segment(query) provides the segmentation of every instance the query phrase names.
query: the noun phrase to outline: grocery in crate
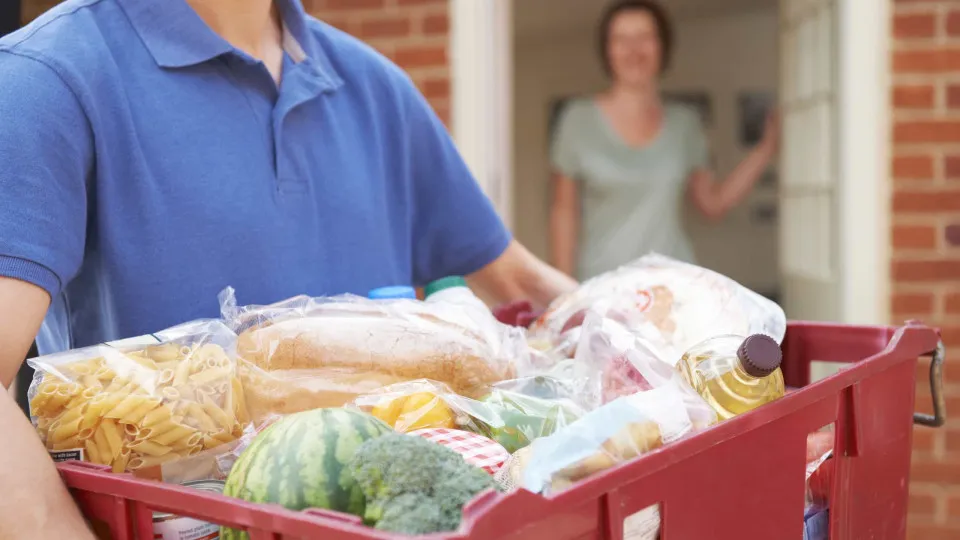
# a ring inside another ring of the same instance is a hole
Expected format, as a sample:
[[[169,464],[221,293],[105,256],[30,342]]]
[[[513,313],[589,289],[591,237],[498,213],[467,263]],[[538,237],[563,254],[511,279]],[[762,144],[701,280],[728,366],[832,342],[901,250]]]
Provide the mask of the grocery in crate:
[[[378,289],[370,297],[294,298],[265,306],[240,306],[232,288],[221,294],[222,320],[190,322],[138,341],[103,345],[31,360],[37,374],[30,391],[33,421],[51,454],[111,466],[113,471],[165,483],[221,482],[225,496],[250,502],[277,504],[292,510],[323,509],[354,516],[362,525],[383,531],[414,534],[456,531],[465,505],[484,491],[508,493],[521,488],[550,498],[598,475],[784,396],[780,345],[787,325],[780,307],[713,272],[653,254],[583,284],[576,292],[560,298],[527,328],[498,321],[460,278],[448,278],[428,286],[421,302],[407,286]],[[659,534],[659,509],[653,506],[628,519],[627,533],[654,540]],[[810,532],[829,507],[823,491],[808,491],[806,527]],[[829,459],[832,438],[808,467],[808,479]],[[225,526],[220,538],[246,538],[248,533]]]

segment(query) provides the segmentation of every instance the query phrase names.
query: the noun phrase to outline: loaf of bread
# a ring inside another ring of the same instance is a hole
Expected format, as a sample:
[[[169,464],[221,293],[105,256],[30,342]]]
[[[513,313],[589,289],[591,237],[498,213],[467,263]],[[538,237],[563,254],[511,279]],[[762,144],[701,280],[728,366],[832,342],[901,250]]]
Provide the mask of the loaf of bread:
[[[444,383],[458,394],[474,398],[482,397],[492,384],[515,376],[512,348],[504,344],[512,338],[505,333],[503,342],[490,338],[497,334],[460,326],[443,317],[443,310],[420,302],[390,303],[385,306],[359,300],[354,302],[320,304],[293,316],[289,312],[260,321],[240,333],[236,351],[242,361],[240,372],[253,416],[272,413],[285,414],[313,408],[343,406],[362,394],[402,381],[426,379]],[[514,336],[518,346],[523,344],[522,333]]]

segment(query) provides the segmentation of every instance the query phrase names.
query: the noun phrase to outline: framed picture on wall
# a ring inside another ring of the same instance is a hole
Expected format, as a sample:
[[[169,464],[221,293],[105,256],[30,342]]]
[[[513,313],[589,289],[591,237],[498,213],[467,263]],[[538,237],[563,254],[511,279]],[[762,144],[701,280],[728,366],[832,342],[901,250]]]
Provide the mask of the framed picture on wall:
[[[740,136],[741,144],[747,147],[751,147],[759,143],[762,137],[767,116],[776,104],[776,97],[772,92],[760,91],[745,91],[738,96],[740,119]]]
[[[713,123],[713,117],[712,102],[709,94],[705,91],[668,91],[663,94],[664,101],[686,105],[691,107],[699,113],[703,126],[707,128],[711,127]]]

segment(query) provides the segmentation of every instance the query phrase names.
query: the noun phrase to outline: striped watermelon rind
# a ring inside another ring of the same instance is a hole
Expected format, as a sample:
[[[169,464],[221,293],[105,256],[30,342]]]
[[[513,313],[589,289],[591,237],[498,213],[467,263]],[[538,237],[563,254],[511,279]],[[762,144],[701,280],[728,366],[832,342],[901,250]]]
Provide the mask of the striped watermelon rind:
[[[363,517],[365,509],[365,498],[348,469],[349,462],[358,447],[367,440],[392,432],[392,428],[375,417],[358,411],[339,408],[309,410],[285,417],[263,431],[239,457],[230,472],[224,490],[225,495],[256,503],[275,503],[292,510],[319,508],[339,511]],[[246,532],[224,527],[221,531],[220,540],[250,540]]]

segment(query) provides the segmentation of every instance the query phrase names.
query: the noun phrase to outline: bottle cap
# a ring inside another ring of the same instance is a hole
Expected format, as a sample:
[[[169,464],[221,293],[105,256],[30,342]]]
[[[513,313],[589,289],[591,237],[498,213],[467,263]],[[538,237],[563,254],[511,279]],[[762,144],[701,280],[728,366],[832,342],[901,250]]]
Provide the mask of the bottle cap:
[[[459,276],[450,276],[432,282],[425,287],[425,298],[443,290],[458,287],[467,287],[465,279]]]
[[[367,295],[371,299],[383,300],[388,299],[416,299],[416,292],[413,287],[405,286],[391,286],[387,287],[383,287],[371,290]]]
[[[738,349],[737,354],[743,368],[749,375],[758,378],[766,377],[779,368],[782,360],[782,352],[778,343],[771,337],[761,334],[755,334],[746,338]]]

